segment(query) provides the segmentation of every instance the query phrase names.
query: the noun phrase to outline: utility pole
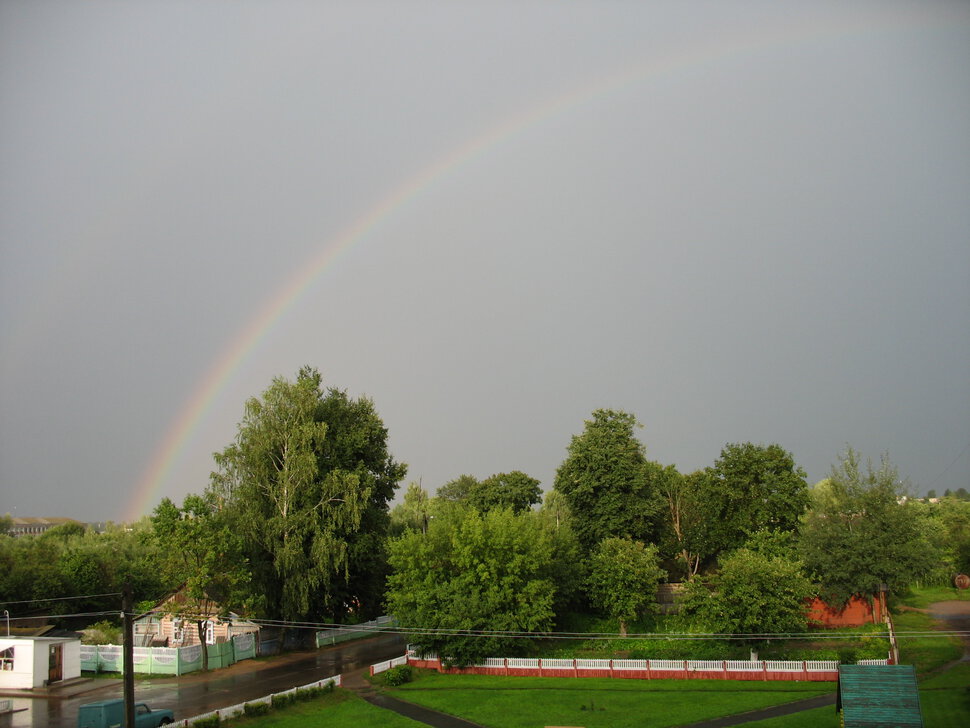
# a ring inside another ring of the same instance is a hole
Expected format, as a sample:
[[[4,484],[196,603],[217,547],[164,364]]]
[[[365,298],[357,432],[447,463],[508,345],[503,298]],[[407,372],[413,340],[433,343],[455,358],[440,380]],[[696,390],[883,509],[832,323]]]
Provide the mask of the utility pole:
[[[133,617],[134,607],[131,583],[127,581],[123,587],[122,598],[123,642],[123,673],[125,728],[135,728],[134,699],[134,671],[133,648]]]

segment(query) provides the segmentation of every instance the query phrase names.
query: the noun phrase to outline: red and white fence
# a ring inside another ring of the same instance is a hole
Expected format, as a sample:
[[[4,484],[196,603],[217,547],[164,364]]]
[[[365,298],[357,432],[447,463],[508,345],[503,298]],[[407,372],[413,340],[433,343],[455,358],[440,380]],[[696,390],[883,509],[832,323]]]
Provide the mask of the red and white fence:
[[[533,658],[488,658],[484,662],[462,668],[444,666],[436,654],[422,656],[410,648],[405,656],[371,667],[371,675],[399,664],[408,664],[416,667],[433,669],[445,674],[467,674],[546,677],[604,677],[634,679],[709,679],[799,681],[837,681],[839,661],[745,661],[723,660],[651,660],[555,659]],[[887,664],[887,660],[865,660],[859,664]]]

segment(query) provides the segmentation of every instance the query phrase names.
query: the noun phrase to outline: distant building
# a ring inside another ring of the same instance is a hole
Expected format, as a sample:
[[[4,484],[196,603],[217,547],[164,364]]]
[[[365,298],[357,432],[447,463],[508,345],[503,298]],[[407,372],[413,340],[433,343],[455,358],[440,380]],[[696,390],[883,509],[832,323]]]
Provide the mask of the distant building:
[[[69,523],[74,524],[85,525],[75,519],[67,518],[48,518],[12,517],[9,532],[10,536],[37,535],[42,534],[55,527]]]

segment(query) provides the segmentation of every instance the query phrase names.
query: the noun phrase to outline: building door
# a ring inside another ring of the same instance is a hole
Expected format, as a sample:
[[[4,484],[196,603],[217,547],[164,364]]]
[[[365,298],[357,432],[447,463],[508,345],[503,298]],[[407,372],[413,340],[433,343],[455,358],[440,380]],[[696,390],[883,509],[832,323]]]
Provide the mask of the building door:
[[[58,682],[63,679],[63,669],[62,644],[57,644],[49,646],[49,673],[48,684]]]

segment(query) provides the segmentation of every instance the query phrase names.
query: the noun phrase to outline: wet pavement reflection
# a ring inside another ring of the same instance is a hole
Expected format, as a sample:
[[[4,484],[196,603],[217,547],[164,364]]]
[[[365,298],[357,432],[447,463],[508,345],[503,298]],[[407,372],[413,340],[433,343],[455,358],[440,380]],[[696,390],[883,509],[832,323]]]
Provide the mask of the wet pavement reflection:
[[[176,720],[227,707],[364,667],[403,654],[406,642],[400,635],[383,635],[370,639],[312,652],[293,653],[266,660],[245,660],[228,668],[204,674],[194,673],[177,678],[155,678],[135,681],[136,702],[146,702],[151,707],[173,710]],[[12,698],[15,713],[0,717],[0,728],[75,728],[79,705],[123,696],[121,680],[98,680],[99,685],[94,689],[72,697]]]

